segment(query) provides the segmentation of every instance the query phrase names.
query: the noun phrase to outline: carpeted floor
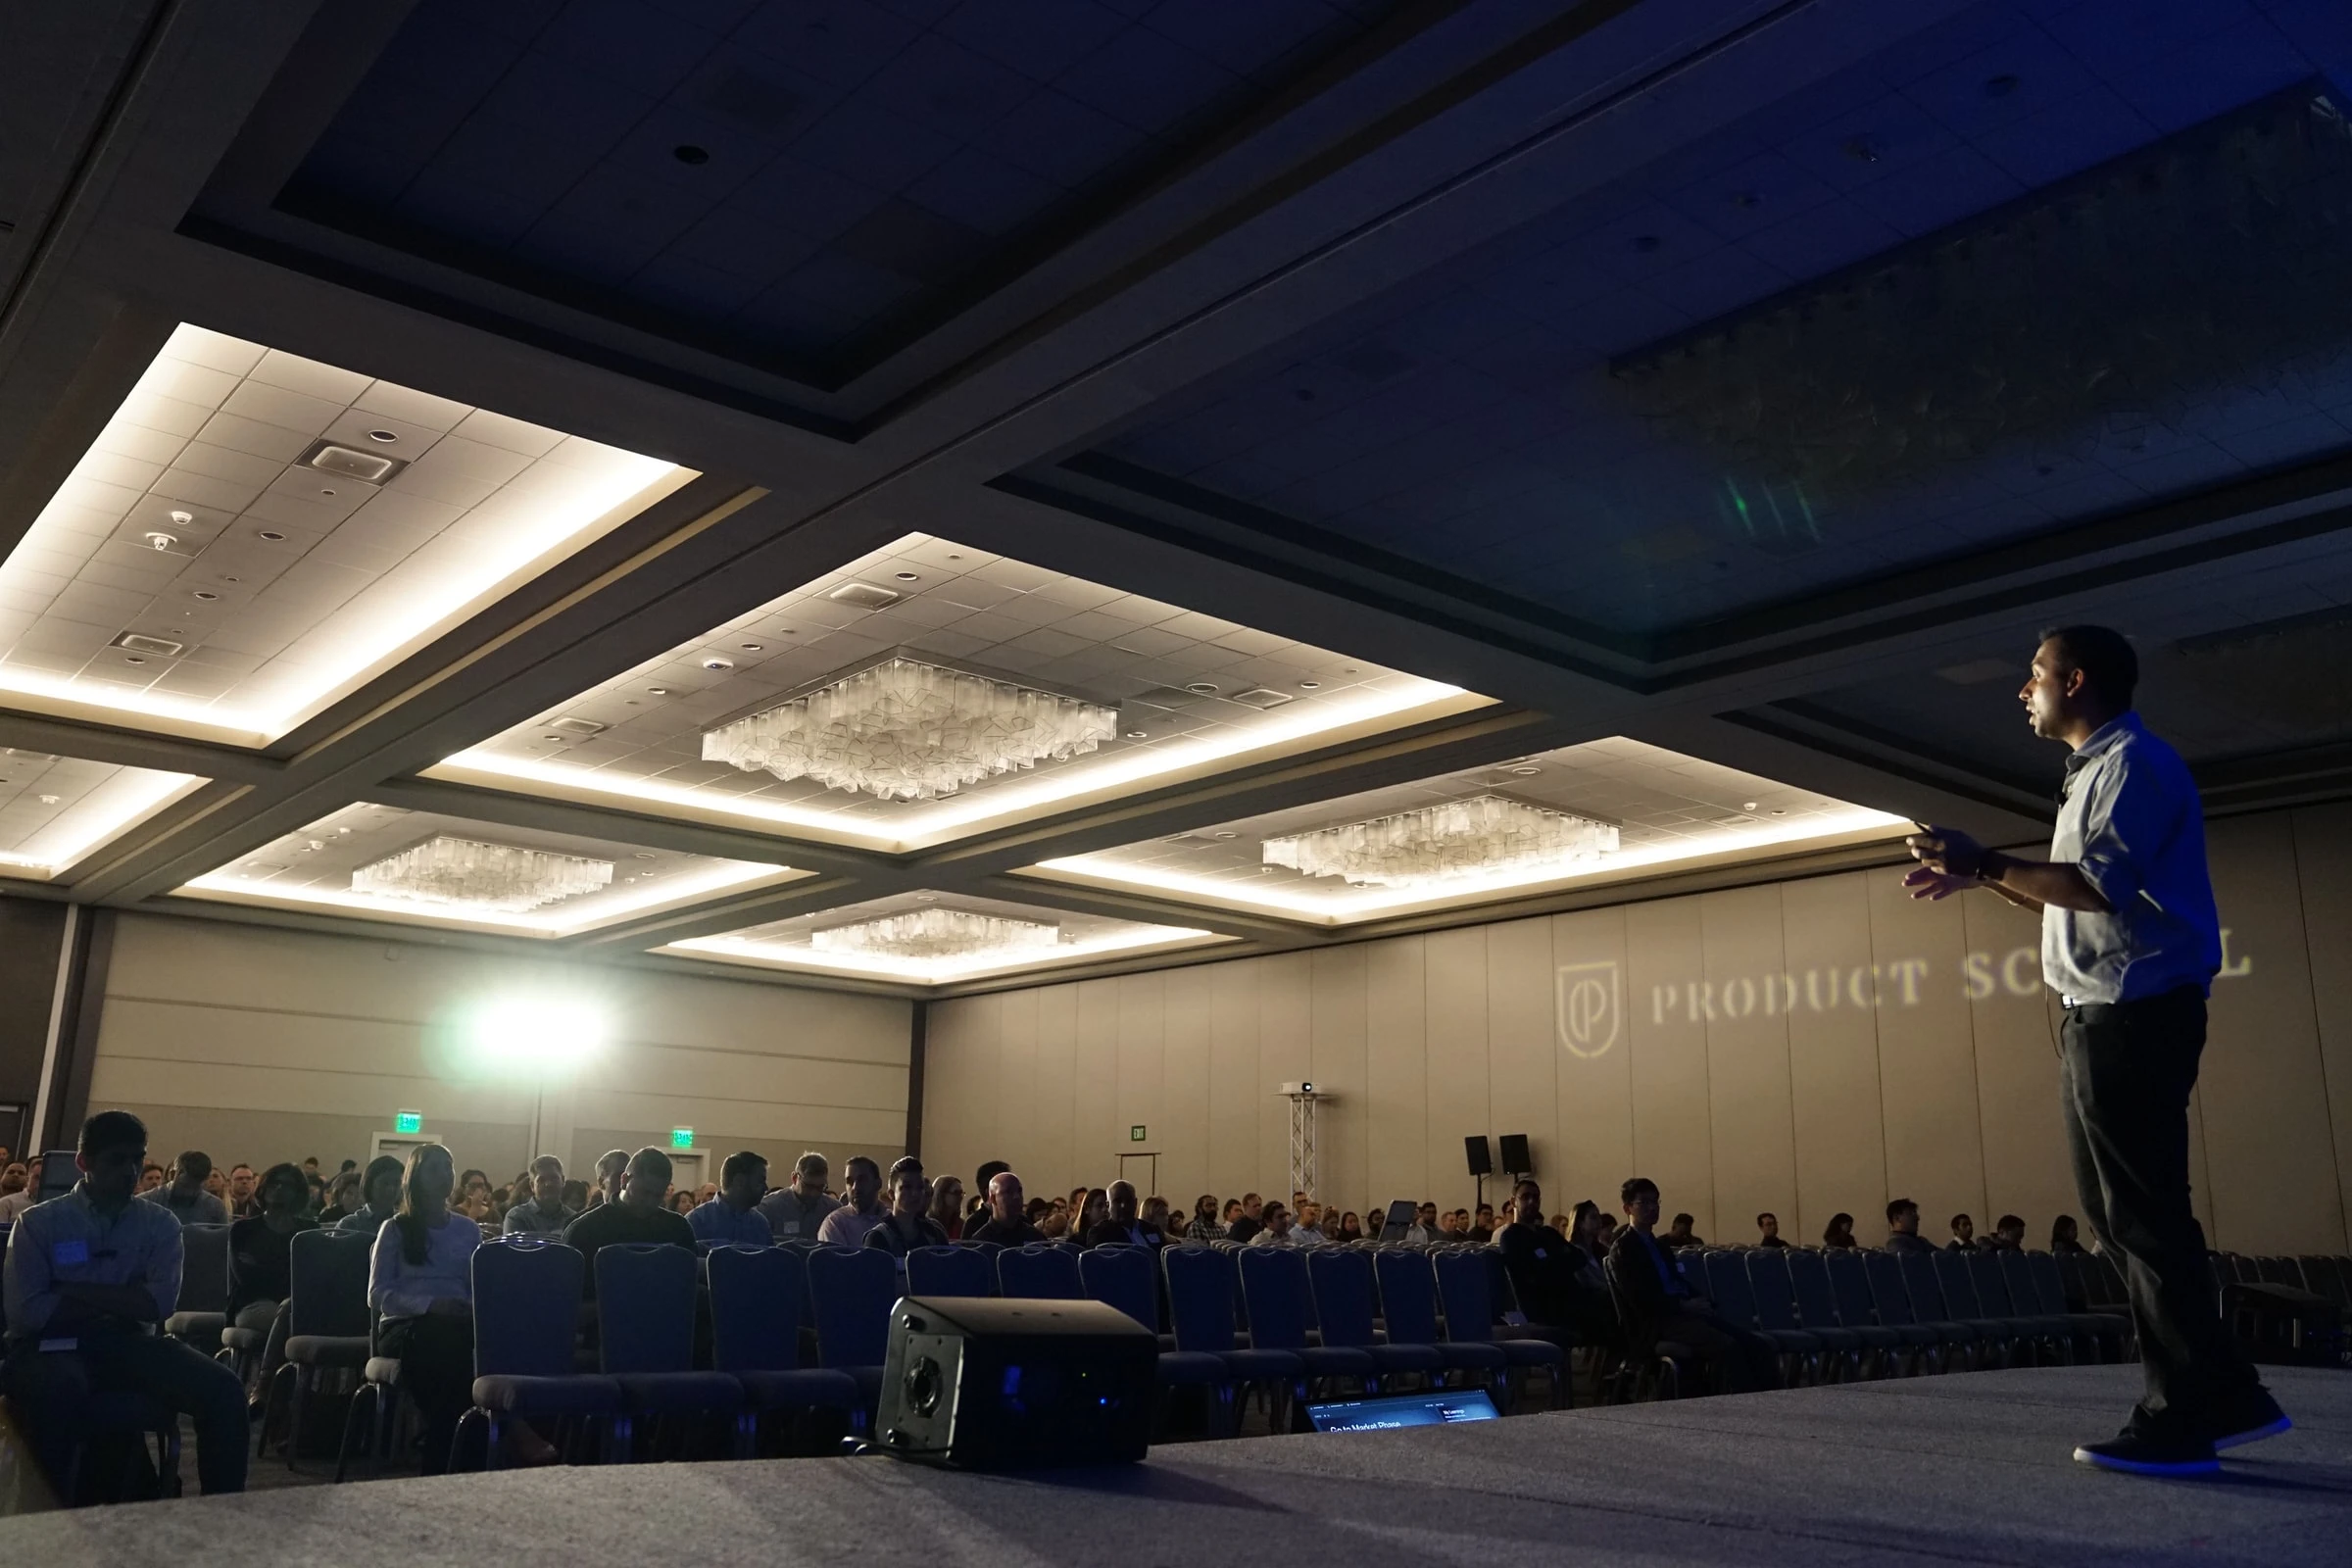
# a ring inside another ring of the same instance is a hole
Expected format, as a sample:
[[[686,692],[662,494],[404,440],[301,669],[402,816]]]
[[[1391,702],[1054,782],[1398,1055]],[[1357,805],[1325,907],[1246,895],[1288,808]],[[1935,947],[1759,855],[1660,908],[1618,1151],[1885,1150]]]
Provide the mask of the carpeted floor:
[[[537,1564],[581,1568],[651,1563],[1004,1565],[1413,1565],[1986,1563],[2340,1565],[2352,1559],[2352,1375],[2269,1369],[2297,1431],[2230,1455],[2218,1480],[2159,1483],[2093,1472],[2070,1460],[2077,1440],[2110,1435],[2137,1391],[2137,1368],[2096,1367],[1989,1373],[1539,1415],[1475,1425],[1369,1434],[1264,1438],[1161,1448],[1142,1467],[1012,1476],[943,1474],[880,1457],[524,1472],[298,1489],[22,1518],[0,1524],[0,1544],[14,1560],[53,1565],[169,1563],[172,1568]]]

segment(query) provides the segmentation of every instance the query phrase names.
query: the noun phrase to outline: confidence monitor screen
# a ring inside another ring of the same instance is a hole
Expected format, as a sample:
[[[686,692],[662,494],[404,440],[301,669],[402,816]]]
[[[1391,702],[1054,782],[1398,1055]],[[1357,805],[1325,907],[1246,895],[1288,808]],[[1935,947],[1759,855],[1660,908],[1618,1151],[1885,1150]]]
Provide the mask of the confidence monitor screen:
[[[1328,1433],[1383,1430],[1496,1419],[1499,1413],[1485,1391],[1434,1391],[1434,1392],[1310,1404],[1306,1409],[1315,1431]]]

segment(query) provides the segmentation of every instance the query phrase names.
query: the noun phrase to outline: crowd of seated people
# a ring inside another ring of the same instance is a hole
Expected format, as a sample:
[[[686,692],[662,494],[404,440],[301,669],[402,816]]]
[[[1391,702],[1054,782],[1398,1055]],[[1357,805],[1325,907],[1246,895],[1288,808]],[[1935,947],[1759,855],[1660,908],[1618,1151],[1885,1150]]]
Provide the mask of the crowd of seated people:
[[[1539,1183],[1520,1179],[1502,1211],[1421,1202],[1392,1228],[1385,1207],[1348,1210],[1298,1191],[1281,1198],[1202,1194],[1184,1211],[1123,1180],[1034,1198],[1004,1160],[981,1166],[970,1189],[906,1154],[887,1168],[861,1153],[835,1167],[820,1152],[801,1153],[784,1184],[771,1189],[766,1156],[739,1151],[700,1189],[674,1187],[672,1161],[660,1148],[608,1151],[589,1181],[569,1178],[560,1157],[542,1154],[504,1186],[433,1144],[323,1174],[318,1159],[220,1169],[203,1151],[184,1151],[168,1166],[147,1160],[145,1128],[125,1112],[101,1112],[86,1123],[76,1160],[80,1180],[64,1197],[36,1203],[38,1169],[9,1161],[0,1171],[0,1224],[12,1225],[6,1253],[7,1393],[37,1456],[54,1469],[59,1450],[43,1437],[72,1428],[64,1413],[93,1392],[136,1386],[195,1418],[202,1486],[225,1492],[242,1483],[249,1422],[284,1354],[295,1237],[321,1225],[372,1237],[367,1300],[379,1316],[378,1351],[402,1361],[402,1385],[421,1414],[425,1467],[446,1463],[450,1434],[472,1398],[471,1258],[498,1236],[558,1240],[583,1254],[586,1331],[593,1334],[596,1251],[618,1243],[699,1248],[807,1243],[881,1250],[902,1258],[918,1248],[954,1245],[1289,1249],[1377,1243],[1435,1248],[1492,1248],[1510,1288],[1509,1331],[1577,1346],[1671,1344],[1703,1367],[1707,1386],[1732,1392],[1777,1386],[1783,1364],[1772,1340],[1710,1300],[1691,1213],[1660,1223],[1660,1190],[1640,1176],[1623,1183],[1614,1215],[1590,1199],[1546,1217]],[[227,1319],[254,1352],[237,1359],[246,1376],[157,1330],[176,1306],[184,1226],[226,1227]],[[1899,1198],[1886,1206],[1886,1251],[2023,1250],[2026,1221],[2006,1213],[1981,1238],[1969,1214],[1953,1215],[1945,1244],[1922,1238],[1918,1203]],[[505,1426],[506,1462],[551,1462],[559,1456],[525,1422]],[[1821,1250],[1863,1248],[1850,1214],[1832,1217]],[[2083,1252],[2078,1222],[2061,1214],[2051,1225],[2050,1251]],[[1761,1212],[1754,1249],[1790,1249],[1774,1212]]]

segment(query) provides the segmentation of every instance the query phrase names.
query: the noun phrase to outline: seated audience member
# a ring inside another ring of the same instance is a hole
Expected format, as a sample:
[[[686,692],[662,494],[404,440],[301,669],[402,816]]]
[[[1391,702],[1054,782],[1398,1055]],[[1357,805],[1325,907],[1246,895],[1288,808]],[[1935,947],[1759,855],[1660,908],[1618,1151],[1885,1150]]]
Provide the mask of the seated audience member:
[[[917,1157],[908,1154],[895,1161],[888,1176],[891,1200],[889,1211],[865,1232],[861,1246],[888,1251],[901,1258],[917,1247],[948,1246],[946,1233],[928,1211],[932,1188]]]
[[[1107,1189],[1085,1189],[1081,1200],[1073,1206],[1069,1237],[1083,1246],[1091,1246],[1094,1232],[1110,1219],[1110,1203]]]
[[[816,1238],[826,1217],[842,1204],[827,1193],[826,1186],[830,1171],[826,1156],[815,1152],[806,1152],[797,1160],[791,1185],[765,1195],[760,1206],[777,1241],[782,1242]]]
[[[768,1165],[764,1156],[748,1150],[729,1155],[722,1164],[716,1196],[699,1204],[687,1216],[689,1227],[698,1242],[752,1247],[771,1247],[775,1239],[767,1217],[758,1207],[766,1191]]]
[[[257,1397],[282,1360],[287,1328],[283,1305],[291,1293],[290,1250],[294,1234],[318,1228],[307,1212],[309,1189],[300,1167],[290,1163],[272,1165],[260,1180],[257,1196],[260,1213],[231,1223],[228,1240],[226,1313],[235,1326],[265,1335],[265,1350],[258,1363]]]
[[[1621,1228],[1615,1215],[1600,1210],[1596,1215],[1593,1226],[1594,1239],[1598,1247],[1600,1255],[1605,1257],[1615,1243],[1617,1232]]]
[[[151,1161],[142,1167],[137,1192],[138,1197],[163,1187],[168,1178],[168,1174],[162,1165]]]
[[[1049,1203],[1041,1218],[1036,1221],[1042,1235],[1049,1241],[1060,1242],[1068,1239],[1068,1212],[1061,1200],[1055,1199]]]
[[[1627,1321],[1623,1327],[1638,1348],[1669,1340],[1689,1347],[1700,1359],[1713,1365],[1725,1393],[1778,1387],[1777,1355],[1770,1341],[1720,1316],[1687,1279],[1680,1259],[1653,1235],[1659,1208],[1659,1190],[1647,1178],[1634,1177],[1623,1184],[1622,1197],[1627,1223],[1619,1229],[1610,1254]]]
[[[1972,1217],[1966,1213],[1958,1213],[1951,1217],[1950,1226],[1952,1239],[1943,1250],[1951,1251],[1970,1251],[1975,1250],[1976,1246]]]
[[[401,1388],[415,1399],[423,1424],[422,1471],[429,1475],[446,1473],[455,1424],[472,1402],[473,1349],[470,1281],[471,1258],[483,1240],[478,1227],[448,1208],[454,1185],[454,1162],[447,1148],[430,1143],[413,1147],[396,1215],[379,1229],[370,1256],[368,1303],[381,1315],[377,1338],[377,1353],[401,1361]]]
[[[511,1205],[504,1214],[503,1229],[508,1234],[545,1234],[560,1237],[572,1221],[580,1217],[580,1210],[567,1205],[564,1199],[565,1184],[563,1161],[554,1154],[542,1154],[533,1160],[529,1173],[529,1196]]]
[[[1166,1198],[1153,1194],[1144,1200],[1140,1211],[1143,1222],[1159,1236],[1161,1246],[1178,1238],[1172,1222],[1171,1207]]]
[[[178,1156],[173,1179],[168,1184],[142,1196],[144,1200],[166,1207],[180,1223],[227,1224],[230,1216],[224,1203],[206,1189],[206,1183],[215,1174],[210,1156],[199,1151],[188,1151]]]
[[[1338,1233],[1334,1240],[1345,1243],[1364,1240],[1365,1235],[1361,1218],[1355,1211],[1345,1211],[1342,1216]]]
[[[986,1199],[995,1176],[1012,1168],[1009,1162],[1002,1159],[994,1159],[983,1162],[977,1169],[973,1189],[976,1200],[972,1211],[976,1214],[986,1207]]]
[[[2004,1214],[1999,1218],[1993,1235],[1983,1240],[1984,1249],[1992,1251],[2024,1251],[2026,1224],[2022,1217],[2012,1214]]]
[[[1435,1202],[1424,1201],[1417,1206],[1415,1222],[1405,1230],[1403,1240],[1409,1244],[1426,1246],[1441,1240],[1443,1232]]]
[[[1166,1237],[1142,1218],[1137,1191],[1132,1183],[1119,1179],[1106,1190],[1108,1217],[1089,1230],[1085,1238],[1087,1246],[1135,1245],[1156,1248],[1164,1244]]]
[[[1278,1200],[1267,1200],[1262,1203],[1260,1217],[1261,1227],[1250,1239],[1247,1245],[1253,1247],[1296,1248],[1301,1245],[1293,1229],[1291,1212]]]
[[[1477,1207],[1468,1232],[1469,1239],[1482,1245],[1491,1243],[1497,1227],[1496,1212],[1493,1204],[1481,1202]]]
[[[694,1197],[696,1205],[715,1200],[720,1194],[722,1182],[706,1182],[695,1190]]]
[[[562,1193],[562,1200],[564,1206],[575,1213],[584,1213],[590,1194],[589,1184],[582,1179],[572,1178],[564,1181]]]
[[[226,1206],[231,1220],[253,1217],[261,1213],[258,1196],[258,1176],[252,1166],[240,1162],[230,1168],[227,1177]]]
[[[485,1200],[492,1199],[494,1188],[485,1170],[470,1168],[461,1173],[458,1183],[455,1203],[461,1204],[478,1193]]]
[[[670,1211],[684,1217],[697,1205],[694,1190],[680,1189],[667,1194],[665,1205]]]
[[[323,1203],[317,1217],[321,1227],[336,1227],[360,1207],[364,1200],[362,1195],[363,1179],[358,1169],[342,1170],[329,1182]]]
[[[1607,1244],[1602,1221],[1605,1217],[1595,1201],[1588,1199],[1577,1201],[1568,1225],[1563,1233],[1571,1243],[1585,1252],[1592,1265],[1597,1269],[1607,1254]]]
[[[2085,1254],[2088,1250],[2080,1243],[2078,1222],[2074,1216],[2061,1214],[2053,1222],[2049,1250],[2054,1254]]]
[[[309,1211],[314,1217],[325,1201],[326,1178],[320,1173],[318,1156],[313,1155],[304,1158],[299,1165],[311,1194]]]
[[[1522,1178],[1513,1188],[1509,1221],[1496,1233],[1495,1242],[1524,1314],[1537,1327],[1568,1330],[1578,1342],[1598,1344],[1615,1339],[1616,1319],[1598,1260],[1542,1219],[1542,1187],[1531,1178]]]
[[[404,1180],[404,1163],[397,1155],[381,1154],[369,1160],[363,1177],[360,1207],[339,1222],[339,1229],[373,1235],[399,1209]]]
[[[1780,1236],[1777,1215],[1764,1211],[1756,1216],[1759,1239],[1756,1245],[1761,1248],[1786,1248],[1789,1245]]]
[[[1841,1212],[1834,1215],[1825,1230],[1822,1243],[1825,1248],[1847,1249],[1858,1249],[1859,1245],[1853,1233],[1853,1217],[1849,1214]]]
[[[475,1222],[488,1235],[495,1235],[498,1231],[496,1199],[492,1190],[476,1187],[466,1191],[457,1204],[455,1211]]]
[[[1674,1216],[1667,1234],[1662,1240],[1668,1247],[1678,1250],[1685,1248],[1703,1248],[1705,1244],[1693,1232],[1694,1217],[1688,1213],[1679,1213]]]
[[[224,1208],[228,1207],[230,1188],[227,1173],[216,1167],[206,1179],[203,1185],[206,1192],[222,1202]],[[37,1176],[38,1160],[35,1164]]]
[[[863,1154],[852,1156],[845,1166],[844,1201],[826,1215],[817,1232],[817,1239],[828,1245],[857,1247],[862,1245],[868,1232],[884,1218],[887,1210],[880,1199],[882,1184],[878,1162]]]
[[[583,1208],[583,1214],[590,1208],[616,1201],[622,1189],[626,1184],[631,1155],[625,1151],[610,1150],[597,1160],[595,1186],[588,1202]]]
[[[1219,1208],[1214,1194],[1198,1197],[1192,1217],[1185,1230],[1184,1240],[1203,1243],[1224,1240],[1227,1234],[1226,1225],[1219,1219]],[[1225,1212],[1230,1216],[1239,1212],[1238,1200],[1227,1205]]]
[[[672,1182],[673,1166],[664,1151],[648,1145],[629,1157],[618,1197],[582,1214],[564,1231],[563,1242],[582,1253],[586,1265],[584,1291],[591,1299],[595,1294],[594,1257],[603,1246],[614,1244],[666,1244],[694,1250],[696,1237],[684,1217],[668,1209],[662,1200]]]
[[[960,1178],[948,1173],[933,1183],[929,1212],[931,1217],[951,1243],[962,1235],[963,1194]]]
[[[1051,1211],[1045,1201],[1026,1202],[1021,1178],[1007,1167],[993,1174],[987,1194],[988,1219],[968,1229],[964,1239],[1009,1247],[1029,1245],[1047,1240],[1035,1221],[1036,1215]]]
[[[81,1415],[95,1394],[140,1394],[194,1419],[200,1484],[205,1494],[239,1492],[244,1488],[250,1437],[245,1394],[235,1373],[184,1343],[158,1334],[160,1323],[175,1310],[184,1256],[179,1220],[133,1197],[148,1141],[143,1123],[127,1112],[109,1110],[92,1115],[81,1127],[75,1163],[82,1177],[71,1191],[18,1216],[5,1256],[4,1289],[9,1349],[3,1382],[20,1430],[53,1485],[63,1482],[76,1446]]]
[[[1323,1209],[1310,1199],[1298,1204],[1292,1231],[1295,1244],[1300,1246],[1313,1246],[1325,1244],[1329,1239],[1323,1228]]]
[[[1256,1193],[1245,1193],[1239,1200],[1239,1212],[1228,1214],[1225,1220],[1227,1234],[1225,1239],[1236,1244],[1248,1244],[1263,1229],[1262,1200]]]
[[[1934,1244],[1919,1235],[1919,1207],[1912,1200],[1898,1198],[1886,1205],[1888,1236],[1884,1250],[1899,1253],[1910,1252],[1931,1253],[1937,1250]]]
[[[0,1173],[0,1221],[11,1220],[25,1207],[29,1206],[29,1199],[20,1201],[13,1201],[26,1193],[29,1173],[27,1166],[21,1162],[10,1162]]]

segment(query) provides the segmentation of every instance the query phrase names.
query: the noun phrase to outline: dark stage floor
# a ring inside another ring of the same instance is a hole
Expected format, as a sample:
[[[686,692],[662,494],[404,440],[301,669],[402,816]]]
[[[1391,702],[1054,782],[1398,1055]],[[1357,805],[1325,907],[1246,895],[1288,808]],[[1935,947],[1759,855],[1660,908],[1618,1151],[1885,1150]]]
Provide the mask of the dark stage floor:
[[[2352,1375],[2274,1368],[2273,1384],[2299,1429],[2228,1457],[2218,1480],[2159,1483],[2094,1472],[2070,1461],[2075,1442],[2111,1433],[2137,1391],[2137,1368],[2099,1367],[1988,1373],[1540,1415],[1467,1426],[1373,1434],[1263,1438],[1164,1447],[1141,1468],[1008,1477],[946,1474],[878,1458],[559,1470],[297,1489],[23,1518],[0,1525],[11,1559],[49,1565],[170,1563],[172,1568],[552,1564],[571,1568],[668,1563],[979,1565],[1219,1563],[1273,1568],[1593,1563],[1974,1563],[2343,1565],[2352,1555]]]

